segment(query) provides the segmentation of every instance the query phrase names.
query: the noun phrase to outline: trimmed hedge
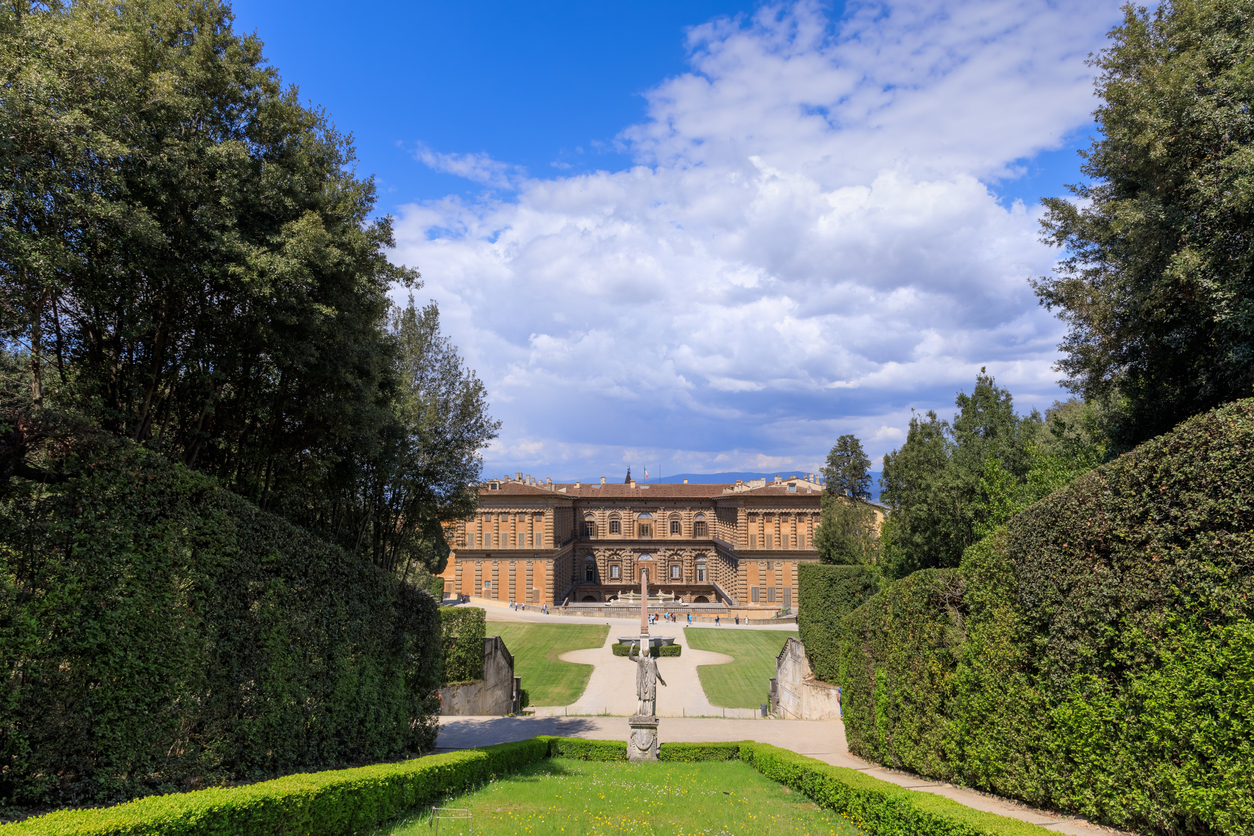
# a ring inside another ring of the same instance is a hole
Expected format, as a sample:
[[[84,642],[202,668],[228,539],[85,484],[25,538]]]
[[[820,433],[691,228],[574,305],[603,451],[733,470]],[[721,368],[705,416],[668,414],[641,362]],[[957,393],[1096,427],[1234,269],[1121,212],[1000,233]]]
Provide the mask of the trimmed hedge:
[[[431,580],[428,586],[428,590],[437,602],[443,602],[444,596],[446,583],[444,577],[434,576]]]
[[[852,769],[832,766],[817,760],[766,744],[747,743],[740,746],[740,757],[768,778],[804,793],[818,805],[846,817],[871,836],[910,834],[921,836],[1040,836],[1051,831],[1026,822],[975,810],[938,795],[905,789]]]
[[[681,656],[682,648],[679,644],[656,647],[650,646],[650,656],[654,658],[665,657],[677,657]],[[612,645],[612,652],[614,656],[627,657],[631,655],[632,646],[619,644]]]
[[[965,554],[960,569],[917,573],[896,583],[845,620],[841,652],[844,719],[851,750],[879,762],[1048,807],[1075,812],[1105,824],[1146,833],[1254,834],[1254,461],[1254,400],[1244,400],[1194,418],[1036,503]]]
[[[803,564],[798,565],[798,623],[799,637],[805,648],[814,676],[821,681],[834,683],[838,674],[839,658],[839,628],[841,619],[877,593],[880,587],[878,572],[871,567],[862,565]]]
[[[486,626],[486,612],[483,608],[463,607],[446,607],[439,610],[442,634],[442,680],[444,684],[482,680],[484,675]]]
[[[471,790],[496,776],[502,776],[550,756],[603,762],[626,761],[625,742],[542,736],[519,742],[368,767],[292,776],[239,788],[209,790],[145,799],[105,809],[62,811],[3,828],[16,836],[264,836],[276,833],[298,833],[304,836],[329,836],[369,830],[409,810],[454,793]],[[745,741],[724,743],[662,743],[658,759],[669,762],[727,761],[741,758],[768,778],[806,794],[819,805],[852,820],[872,836],[896,836],[904,832],[921,836],[1041,836],[1048,831],[1027,823],[974,810],[938,796],[907,790],[850,769],[836,767],[772,746]]]
[[[148,798],[102,809],[60,811],[1,828],[7,836],[238,836],[264,836],[285,833],[307,836],[334,836],[370,830],[402,813],[452,793],[468,790],[487,781],[548,757],[549,742],[535,738],[524,741],[359,768],[289,776],[243,787],[206,790]]]
[[[716,742],[698,743],[662,742],[659,748],[659,760],[673,762],[729,761],[739,759],[741,748],[746,742]]]
[[[101,802],[337,765],[393,759],[419,753],[434,743],[440,651],[437,606],[430,596],[218,486],[214,480],[133,445],[120,443],[97,454],[70,482],[45,486],[22,481],[8,483],[0,508],[0,806],[67,805]]]

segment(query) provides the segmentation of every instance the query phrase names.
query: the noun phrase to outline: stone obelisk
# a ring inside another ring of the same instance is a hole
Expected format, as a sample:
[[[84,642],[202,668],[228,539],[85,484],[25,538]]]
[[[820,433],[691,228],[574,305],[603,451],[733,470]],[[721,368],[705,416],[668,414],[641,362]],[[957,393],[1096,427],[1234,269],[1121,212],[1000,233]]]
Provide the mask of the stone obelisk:
[[[648,566],[641,566],[641,597],[640,654],[637,660],[637,689],[641,708],[629,720],[628,757],[631,762],[642,762],[657,761],[659,749],[658,722],[655,705],[656,683],[660,678],[650,653],[650,641],[648,625]],[[644,713],[644,706],[648,706],[648,713]]]

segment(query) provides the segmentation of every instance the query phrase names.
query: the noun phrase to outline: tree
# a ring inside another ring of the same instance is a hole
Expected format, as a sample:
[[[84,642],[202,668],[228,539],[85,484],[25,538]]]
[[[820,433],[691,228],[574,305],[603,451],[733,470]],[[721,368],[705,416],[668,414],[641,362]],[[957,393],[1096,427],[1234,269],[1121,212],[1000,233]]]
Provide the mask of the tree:
[[[912,417],[906,441],[901,448],[886,455],[881,480],[881,499],[893,510],[881,533],[884,570],[892,577],[902,577],[920,568],[957,566],[964,550],[984,536],[986,518],[997,511],[991,502],[980,504],[979,491],[990,461],[1015,485],[1023,481],[1030,469],[1029,445],[1040,429],[1041,419],[1035,412],[1020,418],[1014,412],[1012,395],[981,368],[971,395],[959,391],[955,402],[959,409],[951,425],[932,412]]]
[[[877,562],[879,551],[879,532],[874,508],[867,502],[846,497],[832,495],[825,492],[822,497],[820,522],[815,537],[815,544],[821,563],[841,565],[871,564]]]
[[[1064,249],[1065,256],[1053,274],[1033,283],[1041,302],[1070,325],[1057,368],[1067,376],[1062,382],[1089,402],[1106,401],[1116,408],[1115,439],[1124,448],[1171,428],[1184,418],[1250,393],[1254,378],[1254,202],[1253,110],[1254,74],[1254,3],[1249,0],[1169,0],[1153,12],[1128,4],[1122,24],[1111,31],[1112,45],[1096,56],[1099,135],[1083,156],[1082,170],[1092,183],[1069,187],[1075,199],[1045,199],[1044,240]]]
[[[864,501],[869,500],[871,481],[869,474],[870,462],[864,451],[860,441],[855,435],[847,434],[839,437],[828,456],[826,465],[822,471],[825,483],[825,493],[834,496],[845,496]]]

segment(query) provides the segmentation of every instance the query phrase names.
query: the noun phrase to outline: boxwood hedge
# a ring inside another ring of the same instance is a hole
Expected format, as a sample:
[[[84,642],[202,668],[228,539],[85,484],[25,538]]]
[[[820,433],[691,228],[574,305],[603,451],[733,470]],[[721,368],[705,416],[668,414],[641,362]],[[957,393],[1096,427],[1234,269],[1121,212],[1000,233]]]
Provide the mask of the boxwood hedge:
[[[839,646],[839,627],[841,619],[879,591],[879,575],[872,567],[859,565],[800,564],[798,568],[798,623],[799,637],[806,649],[814,676],[821,681],[835,682],[838,670]]]
[[[1038,502],[966,553],[958,570],[920,572],[894,584],[845,619],[841,631],[840,668],[850,749],[873,760],[1141,832],[1254,834],[1254,486],[1254,400],[1243,400],[1195,418]]]
[[[671,645],[655,646],[650,647],[650,656],[654,658],[665,657],[677,657],[681,656],[682,650],[682,646],[676,644]],[[633,646],[618,644],[612,645],[612,652],[614,656],[625,657],[630,656]]]
[[[123,447],[99,458],[68,483],[46,486],[12,482],[0,503],[0,789],[0,806],[100,802],[326,766],[384,760],[421,752],[434,742],[440,647],[436,604],[431,597],[219,487],[213,480],[135,447]]]
[[[442,683],[467,682],[482,679],[484,675],[486,623],[486,613],[484,609],[471,607],[444,607],[439,610],[442,636]]]

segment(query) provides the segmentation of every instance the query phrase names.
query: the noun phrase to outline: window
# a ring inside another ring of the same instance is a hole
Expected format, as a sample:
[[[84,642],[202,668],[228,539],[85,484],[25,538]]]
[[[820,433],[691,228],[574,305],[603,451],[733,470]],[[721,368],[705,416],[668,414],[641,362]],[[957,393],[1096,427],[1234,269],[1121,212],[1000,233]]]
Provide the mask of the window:
[[[593,582],[595,578],[595,567],[591,564],[585,565],[585,582]]]
[[[610,565],[610,575],[611,579],[616,579],[620,578],[620,567],[617,565]]]
[[[703,563],[699,563],[696,568],[696,583],[706,583],[706,568]]]
[[[543,548],[543,534],[535,534],[535,548]]]
[[[652,538],[652,527],[650,523],[638,523],[638,537],[643,538]]]
[[[670,523],[670,534],[675,535],[681,535],[681,522],[678,520],[672,520]]]
[[[774,587],[767,587],[767,598],[768,602],[774,602],[776,598],[776,591]]]
[[[680,579],[681,575],[681,568],[680,564],[671,564],[671,578],[676,580]]]
[[[759,587],[751,587],[750,592],[751,598],[751,602],[755,603],[759,602]]]
[[[706,529],[706,523],[703,521],[698,521],[694,523],[694,538],[704,538],[707,536]]]
[[[756,533],[751,532],[749,536],[749,549],[757,549],[757,538]]]
[[[615,519],[611,519],[609,522],[609,534],[620,534],[620,524],[619,520]]]

